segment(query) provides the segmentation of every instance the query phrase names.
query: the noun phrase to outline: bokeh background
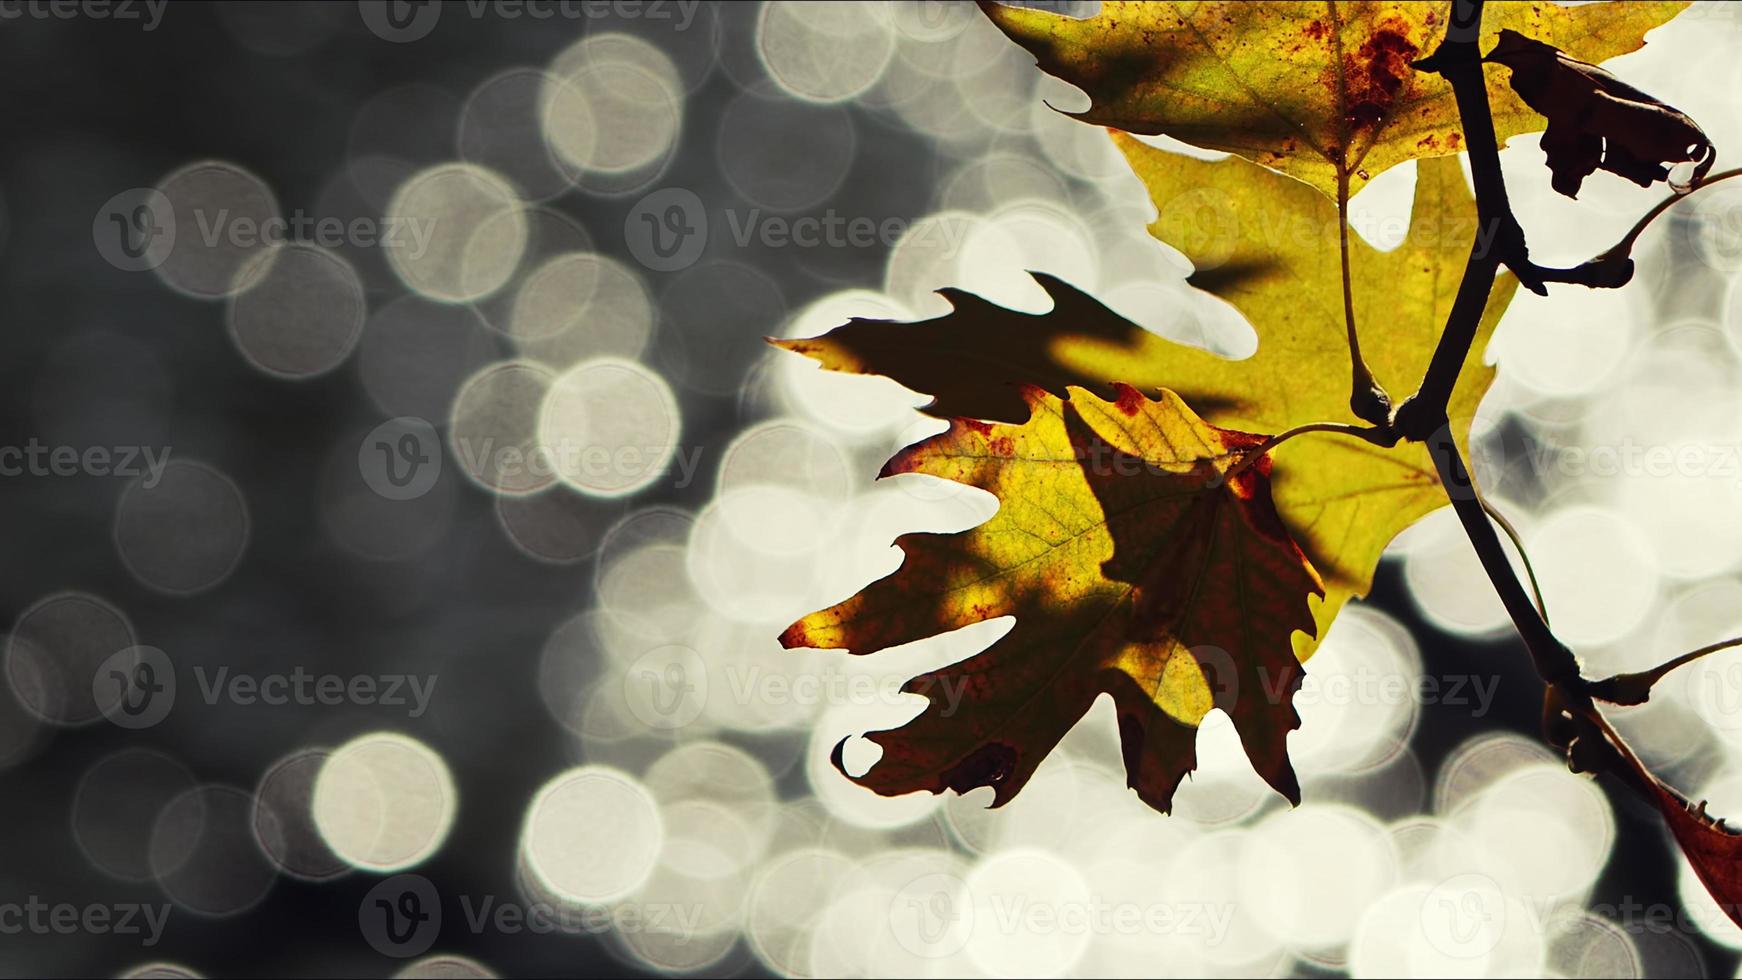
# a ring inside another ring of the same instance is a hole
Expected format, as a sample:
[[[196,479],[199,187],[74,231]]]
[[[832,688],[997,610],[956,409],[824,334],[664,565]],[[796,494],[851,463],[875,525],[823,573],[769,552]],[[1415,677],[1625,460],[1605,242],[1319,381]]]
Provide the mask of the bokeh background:
[[[1219,350],[1251,348],[1250,328],[1182,284],[1190,268],[1143,230],[1155,210],[1102,133],[1053,111],[1083,104],[962,3],[365,3],[0,4],[0,475],[0,624],[0,974],[193,976],[769,975],[1732,976],[1742,936],[1705,898],[1653,815],[1605,783],[1568,775],[1534,737],[1540,686],[1449,513],[1434,514],[1395,543],[1370,599],[1347,610],[1310,665],[1292,750],[1307,802],[1292,812],[1253,776],[1228,725],[1213,715],[1173,817],[1147,812],[1124,787],[1111,711],[1100,703],[1009,807],[986,811],[988,795],[878,799],[828,765],[837,741],[911,716],[904,678],[980,650],[1009,625],[995,621],[872,658],[778,650],[778,629],[897,567],[896,533],[970,526],[992,511],[987,495],[915,478],[872,482],[882,458],[937,427],[913,410],[922,399],[880,379],[828,376],[760,339],[818,334],[851,316],[932,317],[949,285],[1031,312],[1048,303],[1024,269],[1056,273],[1156,332]],[[1556,627],[1596,673],[1639,668],[1742,629],[1742,180],[1678,203],[1640,240],[1638,278],[1623,292],[1518,295],[1489,353],[1502,369],[1477,425],[1479,476],[1528,541]],[[1742,652],[1685,671],[1617,721],[1661,773],[1720,812],[1742,813]],[[1742,5],[1701,2],[1610,68],[1696,117],[1728,162],[1742,144]],[[1600,173],[1575,203],[1551,193],[1534,135],[1503,152],[1511,194],[1539,262],[1573,263],[1612,243],[1660,196]],[[1382,247],[1405,232],[1414,167],[1401,166],[1354,199],[1355,230]]]

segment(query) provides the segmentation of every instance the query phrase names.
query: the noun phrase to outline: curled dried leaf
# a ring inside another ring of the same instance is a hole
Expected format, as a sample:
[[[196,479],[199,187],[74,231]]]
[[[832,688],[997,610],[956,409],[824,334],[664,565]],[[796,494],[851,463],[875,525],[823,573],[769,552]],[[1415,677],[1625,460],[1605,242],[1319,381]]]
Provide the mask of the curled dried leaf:
[[[1629,85],[1599,67],[1570,57],[1558,48],[1511,30],[1502,30],[1497,44],[1485,59],[1511,68],[1511,86],[1526,104],[1549,120],[1541,144],[1553,175],[1552,187],[1565,196],[1576,197],[1584,178],[1600,168],[1644,186],[1670,179],[1673,164],[1692,164],[1690,181],[1675,187],[1680,192],[1698,183],[1715,161],[1715,149],[1702,129],[1686,114]]]

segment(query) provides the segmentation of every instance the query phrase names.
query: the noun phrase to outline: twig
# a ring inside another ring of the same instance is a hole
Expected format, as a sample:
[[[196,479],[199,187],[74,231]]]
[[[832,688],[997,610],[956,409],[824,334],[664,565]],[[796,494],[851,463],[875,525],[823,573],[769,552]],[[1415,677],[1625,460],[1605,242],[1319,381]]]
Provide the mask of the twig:
[[[1646,227],[1671,206],[1703,188],[1715,183],[1742,175],[1742,167],[1709,175],[1687,190],[1664,199],[1647,212],[1616,245],[1579,265],[1567,268],[1540,267],[1529,263],[1529,268],[1541,281],[1582,285],[1593,288],[1618,288],[1630,281],[1634,270],[1631,254],[1632,248]]]
[[[1550,623],[1546,609],[1546,605],[1534,567],[1523,544],[1521,535],[1513,524],[1478,491],[1478,497],[1487,515],[1506,533],[1525,568],[1538,613],[1546,624]]]
[[[1619,705],[1637,705],[1647,702],[1651,690],[1664,676],[1676,669],[1710,654],[1742,645],[1742,637],[1735,637],[1705,646],[1681,655],[1648,671],[1620,674],[1588,683],[1588,691],[1594,698]]]

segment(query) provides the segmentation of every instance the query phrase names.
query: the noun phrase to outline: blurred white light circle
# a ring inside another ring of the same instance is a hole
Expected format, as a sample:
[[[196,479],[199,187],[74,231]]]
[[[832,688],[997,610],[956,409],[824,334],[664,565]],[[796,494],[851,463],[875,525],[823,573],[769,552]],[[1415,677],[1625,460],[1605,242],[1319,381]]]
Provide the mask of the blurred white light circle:
[[[209,784],[181,793],[158,813],[152,827],[148,856],[156,883],[177,906],[196,915],[215,918],[236,915],[258,904],[266,895],[276,878],[276,867],[262,854],[251,793],[232,787]]]
[[[322,765],[315,782],[311,806],[317,830],[332,851],[355,867],[378,872],[397,871],[417,864],[434,854],[445,840],[456,814],[457,795],[451,774],[441,756],[421,742],[399,733],[377,732],[360,736],[334,750]]]
[[[393,980],[489,980],[497,975],[484,965],[470,958],[446,954],[424,957],[407,965],[393,975]]]
[[[818,543],[831,539],[831,509],[825,502],[801,490],[764,484],[723,491],[698,514],[686,561],[690,577],[705,600],[720,615],[743,622],[787,622],[806,613],[817,599]]]
[[[1478,874],[1463,874],[1437,882],[1405,885],[1370,905],[1361,918],[1350,946],[1349,973],[1353,978],[1426,977],[1498,977],[1539,975],[1543,956],[1543,938],[1530,910],[1517,898],[1504,894],[1492,880]]]
[[[461,156],[468,162],[498,172],[512,183],[524,200],[545,201],[570,189],[567,171],[557,165],[545,140],[541,122],[541,111],[546,94],[554,90],[558,81],[539,69],[519,67],[501,72],[479,84],[468,97],[457,124],[457,143]]]
[[[523,495],[548,488],[556,478],[550,457],[542,451],[539,432],[542,405],[552,382],[552,373],[540,364],[524,361],[505,361],[487,365],[467,379],[453,397],[449,420],[448,446],[461,470],[487,490],[498,494]]]
[[[1615,833],[1614,818],[1606,798],[1593,782],[1568,772],[1564,765],[1538,764],[1510,773],[1489,787],[1453,821],[1482,850],[1482,869],[1510,894],[1550,897],[1579,897],[1593,884],[1609,858]]]
[[[646,41],[619,34],[591,36],[560,56],[550,72],[556,83],[545,90],[541,120],[546,141],[559,160],[580,170],[609,174],[627,174],[660,161],[672,151],[682,126],[684,95],[679,73],[669,57]]]
[[[179,459],[170,461],[158,474],[142,476],[130,482],[117,503],[113,535],[121,561],[136,580],[154,590],[171,595],[190,595],[209,590],[224,581],[239,564],[251,534],[250,519],[245,501],[237,485],[227,476],[204,463]]]
[[[471,164],[443,163],[415,173],[398,187],[385,210],[383,243],[390,266],[406,287],[428,298],[445,302],[469,302],[484,298],[503,286],[511,278],[528,244],[528,224],[523,204],[513,186],[493,172]]]
[[[1535,530],[1526,537],[1526,547],[1533,560],[1557,634],[1573,647],[1618,641],[1642,623],[1658,598],[1659,578],[1654,549],[1636,528],[1611,510],[1576,504],[1546,515]]]
[[[1407,628],[1376,608],[1352,604],[1344,608],[1316,650],[1294,702],[1301,717],[1301,728],[1290,738],[1290,753],[1300,767],[1359,772],[1387,763],[1406,747],[1416,725],[1422,678],[1422,661]]]
[[[1217,915],[1220,920],[1197,937],[1202,940],[1191,945],[1212,971],[1232,973],[1234,968],[1248,968],[1255,962],[1265,962],[1277,954],[1281,943],[1257,920],[1256,909],[1246,903],[1239,871],[1243,857],[1251,847],[1252,830],[1223,830],[1192,839],[1178,854],[1167,880],[1158,886],[1161,901],[1181,915],[1197,909],[1200,916]]]
[[[608,767],[592,765],[569,770],[548,781],[529,804],[519,847],[527,868],[545,888],[566,900],[600,905],[620,900],[639,889],[653,872],[666,838],[660,809],[644,787],[627,774]]]
[[[1440,630],[1464,637],[1489,637],[1511,629],[1511,621],[1452,508],[1444,506],[1426,515],[1409,529],[1404,571],[1411,598],[1422,615]],[[1496,499],[1492,504],[1512,522],[1527,539],[1535,523],[1524,516],[1521,509]],[[1526,582],[1524,564],[1509,540],[1502,543],[1520,580]],[[1557,593],[1548,591],[1544,597],[1552,615],[1559,617],[1559,605]]]
[[[262,371],[279,377],[298,379],[316,376],[334,369],[348,357],[361,335],[366,309],[363,285],[354,268],[337,254],[310,244],[276,245],[250,259],[242,274],[248,286],[229,300],[227,323],[232,339],[247,360]]]
[[[1644,964],[1634,939],[1627,930],[1608,920],[1592,913],[1580,911],[1559,916],[1550,926],[1545,975],[1555,975],[1577,980],[1584,978],[1642,978]]]
[[[138,643],[136,632],[125,613],[105,599],[85,592],[58,592],[37,600],[18,615],[10,634],[6,636],[4,654],[7,686],[21,708],[32,716],[50,724],[72,726],[93,722],[105,714],[96,698],[93,681],[108,660]]]
[[[1442,763],[1436,780],[1433,807],[1436,814],[1449,817],[1459,813],[1489,787],[1512,773],[1538,765],[1557,763],[1557,757],[1540,742],[1526,739],[1510,732],[1473,737],[1453,749]]]
[[[635,358],[644,351],[653,328],[654,308],[639,275],[615,259],[594,252],[569,252],[552,257],[526,276],[514,296],[508,329],[522,354],[562,369],[580,360],[602,357]]]
[[[1078,218],[1053,202],[1032,200],[1010,203],[971,230],[961,252],[958,287],[998,304],[1027,313],[1044,313],[1052,308],[1052,299],[1029,272],[1047,272],[1086,292],[1094,293],[1099,277],[1097,250],[1087,229]]]
[[[1602,290],[1560,289],[1543,298],[1522,290],[1515,296],[1497,328],[1487,356],[1497,361],[1501,370],[1538,394],[1559,397],[1581,396],[1597,390],[1621,363],[1638,334],[1640,313],[1628,297],[1635,295]]]
[[[756,50],[769,76],[790,96],[812,102],[840,102],[860,94],[876,84],[896,52],[896,38],[888,9],[881,3],[853,2],[809,3],[773,0],[762,5],[756,23]]]
[[[854,115],[846,106],[810,103],[769,97],[772,93],[757,88],[739,93],[722,111],[716,141],[717,168],[728,184],[754,206],[788,214],[818,207],[839,190],[854,162],[858,141]],[[740,208],[742,234],[766,239],[772,233],[783,233],[789,245],[805,230],[795,222],[782,225],[757,212]],[[802,167],[792,166],[795,160],[805,161]]]
[[[979,215],[962,210],[947,210],[922,217],[908,227],[890,250],[885,265],[884,282],[885,302],[902,314],[885,318],[894,319],[927,318],[946,315],[951,311],[950,303],[936,291],[945,288],[964,287],[962,269],[966,246],[988,221]],[[1012,248],[1007,239],[999,239],[999,244]]]
[[[827,906],[838,881],[845,880],[853,868],[852,860],[834,851],[803,846],[772,859],[759,869],[746,903],[745,936],[753,952],[763,964],[782,975],[801,976],[808,965],[808,945],[811,930]]]
[[[624,649],[612,646],[613,653],[627,654],[630,660],[660,644],[681,642],[702,611],[694,585],[685,571],[685,551],[682,545],[655,542],[601,557],[595,587],[595,597],[606,623],[621,632]],[[643,645],[634,650],[637,641]],[[609,640],[612,634],[602,634]]]
[[[596,497],[619,497],[638,492],[663,476],[679,451],[681,419],[673,391],[657,373],[634,361],[611,358],[580,363],[550,382],[538,417],[538,440],[543,452],[549,455],[558,478],[577,491]]]
[[[1383,828],[1364,812],[1348,807],[1307,803],[1292,811],[1281,811],[1257,824],[1237,867],[1245,902],[1250,904],[1254,919],[1288,948],[1299,951],[1327,950],[1349,942],[1362,911],[1393,887],[1399,875],[1399,860]]]
[[[244,273],[252,259],[289,237],[275,197],[263,180],[233,163],[203,160],[177,170],[160,181],[157,188],[169,204],[173,218],[173,243],[155,271],[165,284],[186,295],[209,299],[228,295],[250,284]],[[164,233],[154,226],[137,230],[142,233]]]
[[[854,478],[845,450],[828,434],[801,420],[777,418],[753,426],[739,433],[725,449],[716,479],[718,491],[722,493],[742,487],[765,485],[789,487],[826,500],[837,500],[851,495],[855,489]]]
[[[964,949],[971,963],[990,976],[1062,977],[1082,959],[1094,934],[1094,902],[1087,883],[1075,868],[1046,851],[1019,849],[993,854],[974,867],[966,879],[966,891],[973,904],[973,927]]]

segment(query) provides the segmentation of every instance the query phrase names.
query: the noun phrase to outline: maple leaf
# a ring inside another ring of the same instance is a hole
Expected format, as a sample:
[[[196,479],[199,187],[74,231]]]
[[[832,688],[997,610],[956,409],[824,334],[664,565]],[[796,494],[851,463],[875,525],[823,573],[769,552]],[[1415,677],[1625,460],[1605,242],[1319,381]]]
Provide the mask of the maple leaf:
[[[1711,141],[1690,117],[1594,66],[1570,57],[1554,47],[1505,29],[1487,60],[1510,67],[1512,88],[1534,109],[1547,117],[1548,125],[1541,144],[1556,192],[1575,198],[1584,178],[1600,168],[1644,186],[1669,178],[1670,170],[1666,163],[1698,162],[1691,179],[1697,184],[1716,159]]]
[[[982,0],[982,8],[998,27],[1035,56],[1041,69],[1085,90],[1093,104],[1076,118],[1134,133],[1172,136],[1195,145],[1230,152],[1301,179],[1338,200],[1379,173],[1405,160],[1458,153],[1465,144],[1451,85],[1435,73],[1414,71],[1410,63],[1435,49],[1446,33],[1449,4],[1405,2],[1175,2],[1103,2],[1098,16],[1082,20],[1029,8],[1007,7]],[[1486,5],[1480,45],[1486,51],[1506,28],[1564,50],[1584,62],[1598,62],[1641,48],[1642,35],[1685,8],[1685,2],[1609,3],[1564,7],[1554,3],[1494,2]],[[1545,127],[1496,70],[1485,76],[1498,140]]]
[[[1188,282],[1229,301],[1252,322],[1259,338],[1256,353],[1235,361],[1151,334],[1054,277],[1035,275],[1055,303],[1049,314],[1012,312],[955,290],[944,290],[954,312],[912,325],[857,319],[820,337],[776,342],[836,370],[884,374],[935,399],[928,413],[1012,422],[1026,417],[1014,384],[1029,381],[1057,393],[1072,384],[1103,390],[1108,379],[1176,391],[1213,425],[1246,431],[1278,432],[1318,421],[1354,421],[1348,406],[1338,250],[1339,220],[1334,205],[1306,185],[1235,157],[1211,162],[1157,150],[1120,133],[1113,137],[1151,193],[1160,216],[1150,230],[1199,267]],[[1353,440],[1322,437],[1282,446],[1273,489],[1282,521],[1327,582],[1324,601],[1314,607],[1321,634],[1347,599],[1367,593],[1383,549],[1398,532],[1447,502],[1429,453],[1420,443],[1386,449]],[[1423,160],[1419,167],[1409,232],[1403,243],[1387,253],[1352,239],[1351,272],[1357,318],[1378,326],[1363,349],[1375,376],[1396,390],[1413,390],[1436,345],[1477,230],[1473,199],[1455,158]],[[1469,422],[1495,374],[1491,367],[1472,365],[1463,370],[1449,405],[1455,436],[1466,453]],[[1485,346],[1518,284],[1503,274],[1489,298],[1475,347]],[[1299,656],[1309,657],[1315,642],[1305,634],[1296,637]]]
[[[905,727],[868,735],[885,754],[858,782],[884,795],[993,786],[996,807],[1018,792],[1041,761],[1103,692],[1115,699],[1129,783],[1148,804],[1167,812],[1179,780],[1195,766],[1195,727],[1213,706],[1229,712],[1255,769],[1278,791],[1298,803],[1299,787],[1286,753],[1286,735],[1300,724],[1292,702],[1302,671],[1290,647],[1291,633],[1315,629],[1307,598],[1323,589],[1317,575],[1283,528],[1268,492],[1269,457],[1253,458],[1264,438],[1207,425],[1169,390],[1153,400],[1122,384],[1111,403],[1073,386],[1065,400],[1032,386],[1020,390],[1030,418],[1018,426],[954,418],[946,431],[901,451],[881,475],[926,474],[989,490],[1001,500],[998,512],[977,528],[953,534],[907,534],[896,540],[906,556],[900,569],[841,603],[803,618],[781,634],[783,646],[839,648],[865,655],[995,617],[1015,615],[1015,626],[987,650],[960,663],[909,680],[904,692],[960,691],[960,701],[936,697]]]

